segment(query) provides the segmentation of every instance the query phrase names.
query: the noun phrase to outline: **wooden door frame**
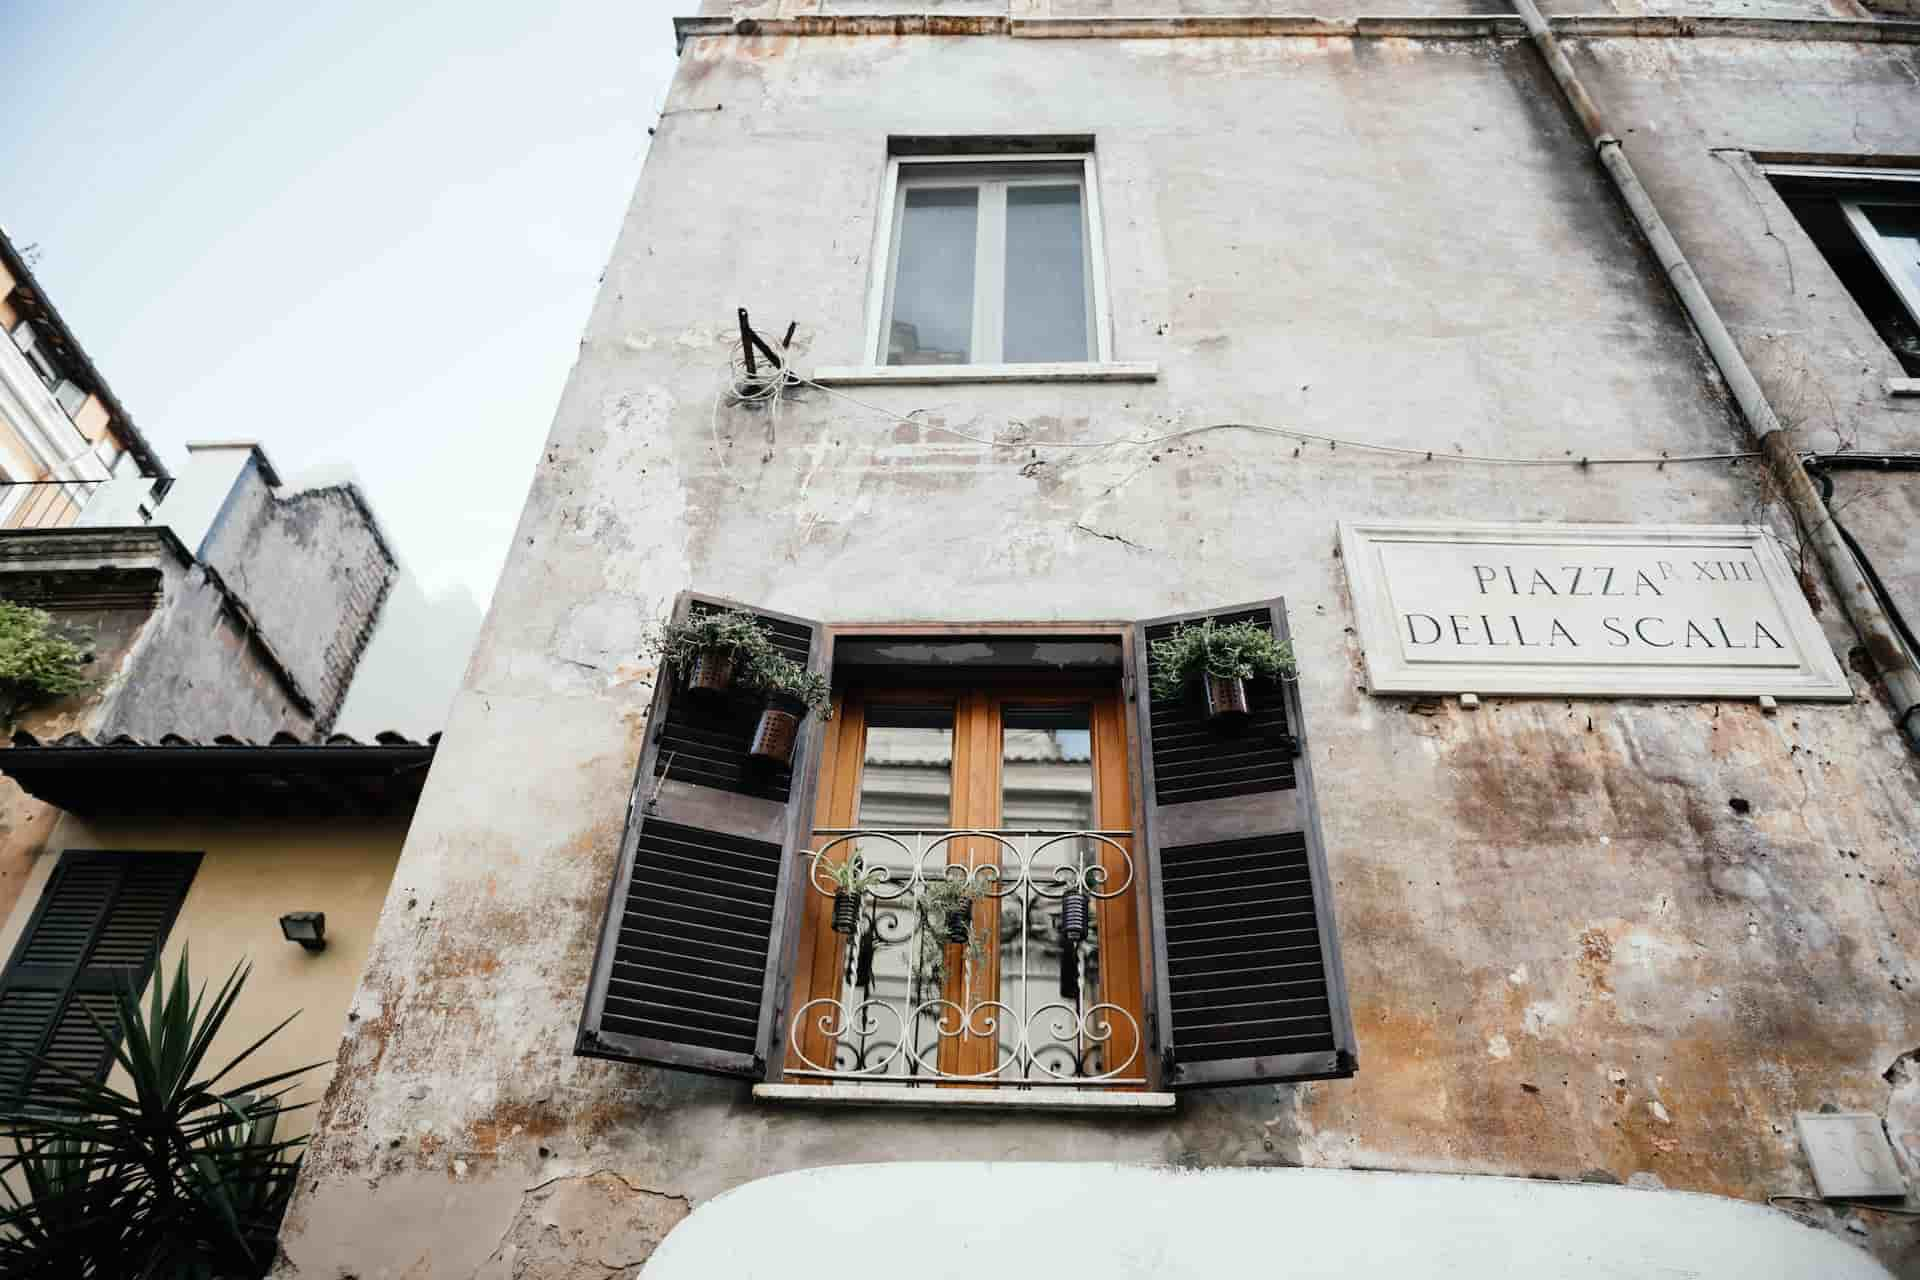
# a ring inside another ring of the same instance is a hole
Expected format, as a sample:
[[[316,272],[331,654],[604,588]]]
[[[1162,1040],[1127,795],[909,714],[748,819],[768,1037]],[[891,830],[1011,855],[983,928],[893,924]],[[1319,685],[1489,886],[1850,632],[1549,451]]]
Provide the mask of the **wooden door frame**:
[[[921,622],[828,624],[829,653],[842,640],[894,637],[957,639],[986,636],[1112,638],[1120,644],[1120,663],[1106,697],[1094,697],[1090,735],[1098,828],[1118,828],[1117,816],[1134,835],[1125,844],[1133,863],[1131,935],[1115,928],[1109,912],[1125,910],[1124,899],[1096,902],[1102,939],[1127,939],[1134,954],[1115,966],[1102,957],[1107,1002],[1118,1004],[1139,1018],[1139,1071],[1149,1090],[1161,1087],[1151,940],[1151,906],[1146,873],[1142,750],[1130,705],[1140,697],[1134,678],[1135,626],[1130,622],[1026,621],[982,623]],[[866,701],[872,689],[864,680],[857,689],[835,688],[832,719],[822,736],[818,780],[804,848],[812,848],[811,830],[817,827],[851,827],[858,806]],[[789,1008],[798,1009],[830,984],[837,992],[845,960],[843,945],[829,927],[830,901],[802,885],[790,906],[793,928],[785,966]],[[961,702],[985,683],[984,672],[930,667],[921,671],[937,678],[930,684],[913,680],[914,667],[902,665],[900,686],[886,689],[887,701],[952,701],[955,706],[955,757],[964,749],[982,755],[986,769],[968,769],[969,789],[990,792],[990,812],[999,814],[1001,751],[963,739]],[[1073,701],[1079,691],[1036,669],[1034,687],[1017,694],[1023,673],[994,673],[992,700]],[[778,1082],[795,1061],[784,1016],[773,1027],[778,1040],[767,1052],[768,1080]],[[981,812],[979,798],[964,799],[956,788],[948,815]],[[816,1029],[804,1038],[815,1061],[821,1061],[827,1038]],[[988,960],[993,991],[998,991],[998,947]],[[1119,741],[1118,754],[1094,744]],[[1129,987],[1130,1001],[1112,998]]]

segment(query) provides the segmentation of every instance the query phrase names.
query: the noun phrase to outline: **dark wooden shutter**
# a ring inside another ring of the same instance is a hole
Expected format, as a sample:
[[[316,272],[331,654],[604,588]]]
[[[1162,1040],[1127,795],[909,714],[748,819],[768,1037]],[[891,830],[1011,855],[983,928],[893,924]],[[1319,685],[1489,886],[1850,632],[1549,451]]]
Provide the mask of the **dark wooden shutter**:
[[[779,996],[778,959],[785,956],[797,849],[809,834],[821,716],[806,717],[791,769],[759,770],[746,753],[762,700],[743,690],[720,702],[678,696],[679,678],[664,667],[659,674],[576,1046],[576,1054],[746,1077],[763,1075]],[[824,674],[829,662],[825,630],[817,623],[707,596],[682,593],[673,617],[734,608],[760,617],[787,655]]]
[[[41,1056],[76,1074],[103,1080],[111,1063],[112,1044],[101,1035],[89,1012],[111,1027],[115,1020],[114,991],[130,979],[136,991],[143,987],[172,926],[200,860],[200,854],[118,853],[67,851],[56,866],[0,984],[0,1043],[20,1051],[0,1053],[0,1099],[12,1104],[31,1097],[37,1081],[64,1080],[21,1054]]]
[[[1287,638],[1284,602],[1278,600],[1147,620],[1135,625],[1133,671],[1143,765],[1145,830],[1155,965],[1155,1019],[1166,1087],[1181,1088],[1349,1076],[1357,1064],[1297,688],[1293,681],[1250,682],[1251,725],[1242,737],[1220,737],[1207,726],[1197,693],[1164,700],[1151,696],[1151,643],[1169,636],[1179,622],[1252,620]]]

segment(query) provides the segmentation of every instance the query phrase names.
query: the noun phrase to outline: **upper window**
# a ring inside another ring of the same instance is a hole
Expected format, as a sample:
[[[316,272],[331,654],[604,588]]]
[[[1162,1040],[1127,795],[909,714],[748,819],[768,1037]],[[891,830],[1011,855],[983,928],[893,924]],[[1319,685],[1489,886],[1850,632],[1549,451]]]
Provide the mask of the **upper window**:
[[[937,160],[895,159],[890,163],[881,291],[871,351],[876,363],[891,365],[978,365],[1094,362],[1106,359],[1103,286],[1099,267],[1097,195],[1091,155],[1038,158],[944,157]]]
[[[1909,376],[1920,376],[1920,171],[1878,170],[1815,166],[1774,166],[1768,170],[1790,209]]]

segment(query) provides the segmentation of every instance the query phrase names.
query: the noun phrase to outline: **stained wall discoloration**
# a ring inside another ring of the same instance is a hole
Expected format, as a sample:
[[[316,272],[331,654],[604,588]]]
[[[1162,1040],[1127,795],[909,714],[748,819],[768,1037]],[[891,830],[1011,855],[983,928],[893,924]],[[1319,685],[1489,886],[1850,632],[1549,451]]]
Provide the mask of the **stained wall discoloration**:
[[[1577,453],[1717,453],[1748,444],[1716,376],[1528,47],[1504,41],[1298,39],[1056,42],[902,36],[702,39],[689,43],[670,106],[725,106],[664,117],[535,477],[510,558],[403,859],[284,1244],[300,1273],[470,1275],[485,1262],[441,1224],[401,1251],[359,1230],[391,1192],[475,1225],[513,1220],[544,1181],[601,1176],[695,1203],[773,1171],[878,1159],[1090,1159],[1244,1166],[1298,1164],[1580,1177],[1756,1197],[1811,1188],[1791,1130],[1796,1108],[1886,1109],[1888,1067],[1917,1042],[1908,981],[1920,840],[1912,766],[1865,676],[1855,705],[1759,710],[1731,703],[1381,700],[1366,693],[1332,528],[1370,516],[1785,524],[1749,465],[1579,469]],[[1361,1056],[1355,1080],[1193,1094],[1165,1119],[811,1113],[755,1105],[742,1084],[573,1058],[571,1048],[654,673],[634,657],[639,629],[686,586],[810,617],[871,620],[1138,617],[1281,594],[1288,598]],[[1155,384],[863,388],[857,395],[907,423],[808,389],[768,416],[713,404],[737,306],[799,322],[804,366],[857,364],[886,134],[1096,132],[1116,358],[1159,362]],[[1624,40],[1587,46],[1608,84],[1632,80],[1629,126],[1712,290],[1746,293],[1779,256],[1711,146],[1828,147],[1835,117],[1920,122],[1911,49]],[[1105,450],[1039,451],[1035,441],[1153,435],[1220,423],[1258,423],[1438,451],[1569,457],[1566,469],[1506,470],[1372,455],[1227,430]],[[1856,355],[1811,340],[1806,357],[1838,380]],[[1896,1259],[1910,1229],[1876,1220],[1871,1245]],[[1863,436],[1885,430],[1893,411],[1855,397]],[[1843,655],[1854,641],[1830,608],[1820,620]]]

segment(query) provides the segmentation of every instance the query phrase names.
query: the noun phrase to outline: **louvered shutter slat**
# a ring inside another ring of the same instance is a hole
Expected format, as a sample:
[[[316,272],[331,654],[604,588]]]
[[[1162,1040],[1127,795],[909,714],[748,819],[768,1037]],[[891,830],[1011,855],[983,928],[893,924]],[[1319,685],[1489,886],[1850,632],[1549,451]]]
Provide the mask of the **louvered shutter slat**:
[[[763,769],[749,761],[748,746],[762,702],[745,690],[706,700],[677,696],[675,675],[660,673],[576,1048],[580,1055],[658,1064],[744,1077],[761,1075],[778,1002],[774,977],[790,928],[794,852],[805,837],[820,717],[811,715],[803,726],[791,768]],[[768,627],[778,650],[818,672],[827,670],[826,635],[818,624],[708,597],[683,595],[674,617],[733,608],[755,614]]]
[[[33,1069],[31,1060],[20,1055],[38,1052],[63,999],[63,990],[47,990],[11,989],[0,993],[0,1045],[7,1046],[7,1051],[0,1055],[0,1106],[18,1098]]]
[[[1152,698],[1151,643],[1170,636],[1179,623],[1252,621],[1286,637],[1284,602],[1277,601],[1149,620],[1135,628],[1134,674],[1146,771],[1146,840],[1155,937],[1156,1017],[1165,1085],[1181,1088],[1351,1075],[1357,1063],[1309,769],[1300,745],[1302,718],[1296,686],[1289,682],[1256,682],[1249,688],[1251,713],[1244,734],[1225,738],[1209,727],[1198,697]]]
[[[0,1043],[20,1051],[0,1055],[0,1102],[13,1103],[31,1097],[37,1085],[66,1081],[61,1073],[38,1067],[20,1053],[36,1055],[77,1076],[102,1080],[112,1061],[112,1042],[101,1030],[115,1031],[115,992],[130,981],[136,991],[144,984],[172,926],[199,862],[200,854],[67,851],[56,866],[0,984]]]

